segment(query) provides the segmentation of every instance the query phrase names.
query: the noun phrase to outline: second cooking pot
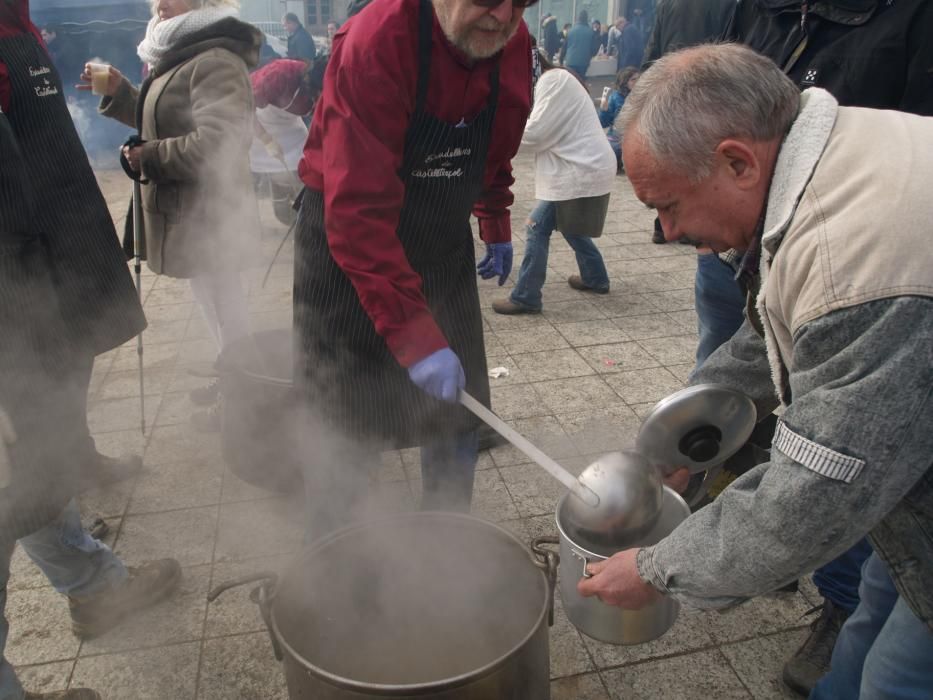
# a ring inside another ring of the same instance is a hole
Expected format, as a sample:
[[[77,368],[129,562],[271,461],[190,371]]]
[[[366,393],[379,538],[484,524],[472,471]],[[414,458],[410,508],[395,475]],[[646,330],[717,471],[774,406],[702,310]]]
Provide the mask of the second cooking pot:
[[[639,611],[626,610],[605,604],[595,597],[585,598],[577,592],[577,583],[584,577],[587,564],[606,560],[619,549],[583,540],[578,533],[572,536],[566,522],[567,498],[566,494],[559,503],[556,517],[559,534],[560,560],[560,591],[567,617],[579,631],[597,640],[618,645],[632,645],[647,642],[659,637],[669,630],[676,620],[680,603],[667,596]],[[677,493],[665,486],[660,516],[653,529],[627,548],[654,545],[672,532],[690,513],[689,507]],[[535,543],[535,550],[541,550],[547,538],[539,538]]]

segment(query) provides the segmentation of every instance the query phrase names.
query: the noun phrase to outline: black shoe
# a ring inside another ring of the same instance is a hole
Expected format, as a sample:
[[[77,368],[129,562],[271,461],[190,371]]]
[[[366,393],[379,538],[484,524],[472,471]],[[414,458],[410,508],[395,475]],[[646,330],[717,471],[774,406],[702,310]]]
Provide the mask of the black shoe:
[[[120,482],[136,476],[142,468],[142,458],[138,455],[128,455],[118,458],[111,457],[95,452],[84,465],[79,484],[79,490],[83,491]]]
[[[660,222],[657,217],[654,222],[654,228],[652,236],[652,242],[656,244],[667,244]]]
[[[219,394],[220,386],[220,380],[216,378],[206,385],[194,389],[189,392],[189,397],[192,403],[198,406],[206,407],[215,403]]]
[[[788,687],[805,696],[809,695],[818,681],[829,671],[832,654],[840,629],[850,615],[848,611],[838,608],[829,599],[824,599],[823,604],[808,611],[807,615],[819,611],[820,615],[811,625],[810,635],[794,655],[783,667],[782,679]]]
[[[508,443],[507,439],[502,436],[487,425],[483,424],[477,429],[478,451],[488,450]]]
[[[222,397],[218,397],[218,400],[211,406],[203,410],[195,412],[191,417],[192,426],[199,432],[204,433],[215,433],[221,430],[223,403]]]

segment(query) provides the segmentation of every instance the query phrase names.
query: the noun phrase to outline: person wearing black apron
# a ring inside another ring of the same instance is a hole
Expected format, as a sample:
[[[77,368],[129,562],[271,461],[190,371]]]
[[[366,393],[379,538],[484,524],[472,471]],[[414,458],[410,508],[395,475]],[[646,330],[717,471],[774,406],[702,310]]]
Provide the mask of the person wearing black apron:
[[[87,463],[96,452],[86,424],[87,388],[94,356],[124,343],[145,328],[145,320],[106,205],[66,107],[61,81],[29,20],[26,2],[0,0],[0,300],[0,585],[0,698],[45,698],[45,694],[25,693],[4,654],[8,625],[3,615],[13,547],[17,540],[58,591],[71,597],[72,620],[76,630],[128,602],[134,610],[154,602],[178,582],[169,580],[181,571],[173,560],[149,569],[142,578],[127,568],[112,551],[85,532],[74,497],[82,488]],[[60,700],[88,700],[99,697],[92,691],[71,689]],[[141,581],[150,595],[139,596]]]
[[[0,62],[4,63],[9,101],[7,117],[24,154],[23,167],[36,200],[31,226],[51,264],[68,343],[73,343],[73,381],[88,386],[95,356],[124,343],[142,331],[146,323],[121,250],[111,244],[116,230],[66,105],[63,84],[45,50],[35,36],[28,32],[0,37]],[[98,454],[82,417],[83,440],[78,452],[87,471],[100,474],[99,467],[129,475],[141,466],[138,456],[123,462]]]
[[[404,198],[395,232],[413,272],[418,275],[429,312],[449,345],[404,368],[377,329],[353,283],[333,255],[325,224],[325,194],[310,187],[303,194],[296,236],[295,299],[296,383],[329,433],[324,441],[346,440],[334,459],[343,462],[309,469],[306,478],[310,507],[309,535],[317,535],[352,517],[346,497],[334,498],[334,491],[365,491],[365,464],[378,461],[378,448],[421,446],[424,509],[469,510],[477,456],[476,419],[456,403],[458,389],[463,389],[488,406],[490,398],[470,215],[483,192],[485,170],[500,96],[500,69],[498,63],[488,71],[488,97],[483,108],[471,119],[448,124],[425,109],[430,84],[434,11],[429,0],[420,0],[418,10],[416,101],[407,126],[402,164],[397,173],[404,185]],[[492,246],[479,271],[491,277],[496,261],[503,282],[511,264],[495,254],[512,251],[510,242]]]

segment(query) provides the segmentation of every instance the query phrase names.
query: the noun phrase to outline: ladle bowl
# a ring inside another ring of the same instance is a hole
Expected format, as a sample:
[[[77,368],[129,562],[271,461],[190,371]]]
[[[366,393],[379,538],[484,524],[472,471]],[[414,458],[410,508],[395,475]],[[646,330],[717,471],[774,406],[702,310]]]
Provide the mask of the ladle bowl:
[[[637,541],[653,528],[660,516],[663,500],[663,485],[660,471],[654,467],[640,454],[629,451],[608,453],[585,469],[578,480],[599,496],[599,504],[594,507],[577,497],[568,498],[566,513],[566,525],[574,534],[592,542],[597,542],[603,545],[621,548]]]

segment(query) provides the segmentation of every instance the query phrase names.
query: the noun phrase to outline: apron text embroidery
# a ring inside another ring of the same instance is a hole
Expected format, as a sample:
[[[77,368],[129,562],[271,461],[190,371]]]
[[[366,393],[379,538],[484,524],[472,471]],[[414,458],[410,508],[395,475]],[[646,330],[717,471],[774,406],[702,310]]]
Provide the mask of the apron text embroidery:
[[[441,167],[439,168],[434,168],[413,170],[410,174],[414,177],[421,178],[452,178],[461,177],[463,174],[463,168],[458,168],[455,170],[451,170]]]

